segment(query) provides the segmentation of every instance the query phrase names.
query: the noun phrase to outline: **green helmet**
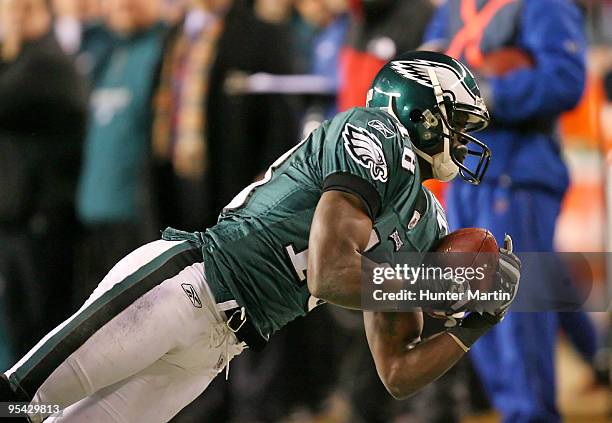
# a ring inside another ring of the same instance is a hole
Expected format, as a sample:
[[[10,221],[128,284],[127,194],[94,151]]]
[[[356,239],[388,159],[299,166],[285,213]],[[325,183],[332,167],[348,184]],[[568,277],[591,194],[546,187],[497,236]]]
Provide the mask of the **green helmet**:
[[[386,64],[379,72],[373,82],[367,98],[366,106],[384,108],[399,121],[407,131],[418,155],[431,164],[434,178],[444,181],[452,180],[459,172],[465,180],[473,184],[479,184],[484,176],[491,157],[491,151],[485,144],[465,132],[482,130],[489,124],[489,115],[474,77],[467,67],[455,59],[440,53],[421,51],[415,51],[400,55]],[[453,146],[452,139],[457,139],[460,143]],[[443,152],[439,151],[443,142]]]

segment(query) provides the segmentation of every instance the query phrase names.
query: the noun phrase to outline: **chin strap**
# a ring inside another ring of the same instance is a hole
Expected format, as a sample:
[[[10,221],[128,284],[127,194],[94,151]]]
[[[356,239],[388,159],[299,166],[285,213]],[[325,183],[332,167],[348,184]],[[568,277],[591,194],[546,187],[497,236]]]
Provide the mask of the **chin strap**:
[[[448,119],[444,102],[443,91],[434,69],[429,68],[428,71],[432,84],[437,105],[444,118],[441,124],[444,135],[443,140],[443,151],[432,156],[415,147],[413,148],[417,154],[431,165],[434,178],[444,182],[449,181],[456,177],[459,171],[458,166],[452,160],[450,152],[450,132],[445,123]]]

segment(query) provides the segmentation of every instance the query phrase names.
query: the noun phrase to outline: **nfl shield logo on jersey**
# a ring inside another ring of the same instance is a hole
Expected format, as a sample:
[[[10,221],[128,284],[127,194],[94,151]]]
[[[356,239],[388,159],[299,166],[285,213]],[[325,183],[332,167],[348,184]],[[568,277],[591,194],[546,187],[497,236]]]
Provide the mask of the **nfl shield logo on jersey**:
[[[410,230],[414,229],[420,220],[421,216],[421,215],[416,209],[408,225],[408,229]]]

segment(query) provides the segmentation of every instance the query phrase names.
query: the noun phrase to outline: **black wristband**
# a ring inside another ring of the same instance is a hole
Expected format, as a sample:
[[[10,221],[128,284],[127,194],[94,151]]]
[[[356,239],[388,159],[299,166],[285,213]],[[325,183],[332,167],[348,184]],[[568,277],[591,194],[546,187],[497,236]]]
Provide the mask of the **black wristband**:
[[[494,316],[488,313],[481,314],[476,312],[472,312],[467,317],[462,320],[461,324],[447,330],[447,331],[460,345],[466,352],[478,339],[499,322],[499,320]]]

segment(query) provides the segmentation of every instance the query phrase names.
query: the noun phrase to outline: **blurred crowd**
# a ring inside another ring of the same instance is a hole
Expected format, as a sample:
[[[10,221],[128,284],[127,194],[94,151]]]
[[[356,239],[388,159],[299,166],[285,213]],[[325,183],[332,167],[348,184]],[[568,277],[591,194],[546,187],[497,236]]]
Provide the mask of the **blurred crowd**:
[[[1,344],[10,361],[26,353],[39,338],[77,309],[108,271],[121,258],[140,245],[159,237],[159,230],[167,226],[200,231],[214,224],[221,209],[245,186],[258,179],[275,159],[334,113],[364,104],[369,85],[380,66],[400,52],[418,48],[426,39],[426,29],[441,1],[351,0],[0,0],[0,282]],[[263,354],[244,353],[233,366],[229,383],[218,379],[203,395],[174,419],[178,421],[280,421],[333,413],[350,421],[457,421],[469,408],[483,406],[482,390],[467,360],[412,401],[393,403],[381,385],[369,357],[359,314],[323,307],[275,335]],[[611,22],[611,6],[597,15]],[[434,332],[439,322],[431,322],[427,329]]]

